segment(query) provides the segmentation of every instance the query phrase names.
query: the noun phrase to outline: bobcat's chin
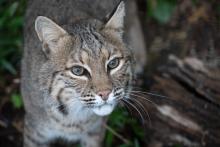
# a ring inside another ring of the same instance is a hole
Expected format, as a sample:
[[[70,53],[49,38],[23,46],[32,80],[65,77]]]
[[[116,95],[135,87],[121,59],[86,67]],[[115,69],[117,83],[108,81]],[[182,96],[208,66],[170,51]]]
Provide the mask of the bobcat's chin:
[[[112,111],[114,110],[115,104],[106,104],[93,108],[92,109],[95,114],[101,116],[105,116],[111,114]]]

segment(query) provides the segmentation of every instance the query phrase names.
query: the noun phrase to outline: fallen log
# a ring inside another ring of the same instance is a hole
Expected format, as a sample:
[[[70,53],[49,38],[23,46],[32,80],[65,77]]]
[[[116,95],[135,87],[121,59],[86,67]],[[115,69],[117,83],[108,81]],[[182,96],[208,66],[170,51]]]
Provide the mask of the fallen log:
[[[146,133],[147,143],[150,147],[178,146],[197,147],[205,146],[208,147],[216,147],[220,146],[220,69],[214,68],[210,68],[202,61],[193,57],[187,57],[183,59],[180,59],[173,55],[169,55],[169,63],[161,68],[158,74],[153,77],[155,81],[150,91],[155,91],[166,96],[166,98],[149,98],[157,104],[153,105],[150,103],[144,103],[150,114],[152,125],[147,125]]]

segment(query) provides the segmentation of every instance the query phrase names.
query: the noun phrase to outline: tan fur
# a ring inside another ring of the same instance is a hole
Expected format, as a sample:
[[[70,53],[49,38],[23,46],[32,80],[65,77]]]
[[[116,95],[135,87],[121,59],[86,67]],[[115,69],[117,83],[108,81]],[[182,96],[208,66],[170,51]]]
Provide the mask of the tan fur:
[[[37,46],[32,54],[28,56],[29,49],[26,45],[22,68],[22,92],[24,99],[26,113],[25,120],[24,147],[33,147],[42,146],[47,147],[52,140],[59,137],[71,141],[75,141],[79,140],[83,146],[90,147],[96,147],[101,146],[101,142],[105,131],[103,124],[107,120],[102,116],[110,114],[117,104],[119,99],[123,98],[128,95],[133,74],[133,57],[131,51],[124,42],[122,38],[125,11],[123,2],[121,2],[112,16],[106,23],[96,19],[86,19],[79,20],[73,24],[69,24],[60,26],[48,18],[41,16],[36,19],[35,26],[38,38],[42,42],[37,42]],[[118,64],[114,69],[110,69],[108,63],[117,58]],[[73,72],[77,69],[83,69],[83,74],[79,75]],[[101,96],[107,92],[109,92],[106,100]]]

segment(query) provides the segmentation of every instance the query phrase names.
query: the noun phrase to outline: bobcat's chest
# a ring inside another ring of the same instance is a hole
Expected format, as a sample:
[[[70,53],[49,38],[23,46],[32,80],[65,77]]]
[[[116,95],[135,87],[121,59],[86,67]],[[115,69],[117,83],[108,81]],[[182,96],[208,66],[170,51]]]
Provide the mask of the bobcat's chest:
[[[90,119],[80,120],[82,121],[75,120],[75,121],[68,117],[64,118],[62,118],[55,116],[51,114],[50,117],[50,123],[47,128],[47,130],[45,130],[49,137],[50,135],[52,139],[53,138],[65,138],[72,141],[75,140],[77,140],[83,136],[81,135],[83,135],[93,130],[97,130],[95,129],[100,126],[102,122],[101,118],[95,117],[91,117]]]

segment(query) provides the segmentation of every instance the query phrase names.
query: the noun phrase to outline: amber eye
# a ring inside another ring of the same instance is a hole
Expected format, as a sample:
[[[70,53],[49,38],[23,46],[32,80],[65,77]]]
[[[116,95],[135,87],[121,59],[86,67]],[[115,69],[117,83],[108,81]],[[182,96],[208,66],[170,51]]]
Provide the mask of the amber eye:
[[[116,58],[112,60],[108,63],[108,67],[110,70],[116,68],[119,64],[119,58]]]
[[[71,71],[74,75],[78,76],[82,76],[84,74],[85,70],[83,67],[79,66],[74,66],[74,68],[73,66]]]

